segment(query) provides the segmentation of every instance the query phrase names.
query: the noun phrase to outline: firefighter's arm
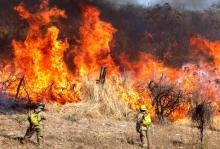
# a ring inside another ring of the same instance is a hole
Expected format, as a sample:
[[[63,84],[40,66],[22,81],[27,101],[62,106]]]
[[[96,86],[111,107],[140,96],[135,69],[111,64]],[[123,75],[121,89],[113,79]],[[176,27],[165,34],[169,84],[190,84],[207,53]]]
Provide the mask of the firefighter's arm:
[[[40,115],[41,119],[40,117],[41,121],[46,120],[46,118],[44,114],[42,114]]]
[[[138,114],[137,121],[139,124],[143,123],[143,114]]]
[[[41,121],[46,120],[46,118],[45,117],[41,117]]]

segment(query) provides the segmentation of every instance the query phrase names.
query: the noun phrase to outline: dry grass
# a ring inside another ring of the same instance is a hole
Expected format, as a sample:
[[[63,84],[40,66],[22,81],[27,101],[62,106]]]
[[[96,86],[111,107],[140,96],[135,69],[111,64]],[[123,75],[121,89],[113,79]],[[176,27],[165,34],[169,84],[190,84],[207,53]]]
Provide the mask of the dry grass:
[[[77,111],[74,103],[62,106],[55,104],[48,104],[47,107],[48,111],[44,112],[47,119],[44,123],[45,149],[55,148],[56,149],[60,149],[64,148],[69,149],[73,148],[84,149],[139,149],[139,137],[135,129],[135,121],[129,120],[130,121],[101,118],[92,118],[85,115],[85,114],[80,117],[76,114],[69,117],[73,111]],[[175,149],[179,148],[184,149],[198,149],[199,147],[198,131],[189,120],[186,120],[181,122],[163,125],[153,124],[150,130],[151,142],[152,149]],[[27,118],[27,112],[7,115],[3,114],[0,115],[1,124],[0,131],[0,144],[1,148],[6,149],[10,148],[15,149],[32,149],[37,148],[32,141],[28,143],[29,144],[22,145],[16,140],[14,138],[23,136],[28,125],[28,122],[24,120]],[[219,131],[208,129],[206,131],[206,145],[208,149],[218,149],[219,143]],[[31,140],[35,142],[34,136]]]
[[[64,148],[69,149],[71,148],[82,149],[140,149],[139,143],[140,143],[139,137],[135,129],[135,122],[133,118],[136,113],[129,110],[128,103],[122,99],[119,90],[121,81],[114,86],[111,85],[111,82],[108,82],[102,87],[94,82],[96,81],[89,79],[84,79],[80,85],[81,89],[80,97],[84,100],[78,103],[71,103],[63,105],[60,105],[56,103],[48,103],[46,107],[48,110],[44,113],[47,119],[44,123],[45,149],[53,148],[58,149]],[[179,148],[184,149],[197,149],[200,147],[198,139],[198,131],[192,124],[189,119],[187,119],[180,122],[172,123],[164,125],[153,124],[150,130],[151,142],[151,149],[175,149]],[[13,112],[6,115],[5,113],[0,114],[1,127],[0,128],[0,144],[1,148],[6,149],[10,148],[15,149],[30,149],[37,148],[33,142],[23,145],[20,144],[16,138],[23,136],[28,125],[27,119],[27,111],[23,110],[17,112]],[[204,146],[208,149],[217,149],[219,146],[219,129],[219,118],[214,118],[212,128],[206,130],[205,142]],[[10,102],[11,107],[14,105]],[[35,142],[34,138],[31,139]],[[19,105],[16,102],[15,105]]]
[[[82,81],[80,85],[80,97],[82,100],[81,102],[74,104],[67,104],[62,107],[64,108],[60,110],[64,111],[68,109],[72,109],[70,114],[69,116],[70,120],[75,120],[76,118],[75,117],[84,115],[88,117],[96,118],[105,117],[117,119],[131,118],[134,112],[129,108],[128,104],[125,100],[121,99],[120,98],[120,92],[116,89],[118,89],[118,87],[116,83],[113,87],[110,82],[107,81],[104,86],[100,86],[102,85],[96,83],[94,80],[89,80],[88,78],[83,80]]]

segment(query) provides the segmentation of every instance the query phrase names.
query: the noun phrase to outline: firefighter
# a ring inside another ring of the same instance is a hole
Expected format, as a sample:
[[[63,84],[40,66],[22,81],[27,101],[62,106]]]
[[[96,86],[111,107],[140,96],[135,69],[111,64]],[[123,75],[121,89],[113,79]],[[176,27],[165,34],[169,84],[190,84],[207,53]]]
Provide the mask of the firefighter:
[[[148,113],[145,105],[141,105],[140,110],[140,112],[138,113],[136,125],[136,129],[137,131],[140,135],[141,144],[143,148],[147,148],[149,149],[149,128],[151,124],[151,117],[149,113]]]
[[[36,104],[36,108],[34,110],[30,111],[28,115],[29,127],[26,132],[25,136],[22,138],[21,143],[23,144],[27,142],[33,135],[35,133],[36,133],[37,139],[37,144],[40,148],[43,144],[43,139],[42,130],[42,126],[41,121],[46,119],[45,118],[45,117],[41,115],[41,113],[45,108],[45,104],[41,102],[40,102]]]

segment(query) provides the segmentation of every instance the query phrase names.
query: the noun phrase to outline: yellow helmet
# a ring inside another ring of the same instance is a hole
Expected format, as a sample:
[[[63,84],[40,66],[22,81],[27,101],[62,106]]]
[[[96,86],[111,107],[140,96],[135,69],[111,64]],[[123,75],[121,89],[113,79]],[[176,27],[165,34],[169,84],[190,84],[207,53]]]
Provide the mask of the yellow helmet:
[[[141,105],[140,110],[142,111],[146,111],[147,109],[145,105]]]

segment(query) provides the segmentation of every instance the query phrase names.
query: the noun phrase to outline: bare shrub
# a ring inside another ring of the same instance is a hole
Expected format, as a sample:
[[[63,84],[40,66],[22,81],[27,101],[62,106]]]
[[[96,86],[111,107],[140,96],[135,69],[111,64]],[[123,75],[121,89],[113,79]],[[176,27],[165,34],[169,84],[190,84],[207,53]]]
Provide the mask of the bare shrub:
[[[202,145],[204,138],[204,132],[205,128],[209,123],[210,125],[211,120],[213,116],[213,111],[211,105],[206,101],[204,101],[198,104],[192,109],[191,116],[192,120],[196,125],[200,132],[200,139]]]
[[[150,91],[152,98],[152,105],[154,106],[155,110],[156,113],[161,123],[162,122],[164,121],[164,117],[169,117],[174,110],[182,103],[184,96],[182,91],[174,84],[169,83],[164,80],[162,76],[161,78],[158,82],[152,81],[148,84],[148,88]]]

